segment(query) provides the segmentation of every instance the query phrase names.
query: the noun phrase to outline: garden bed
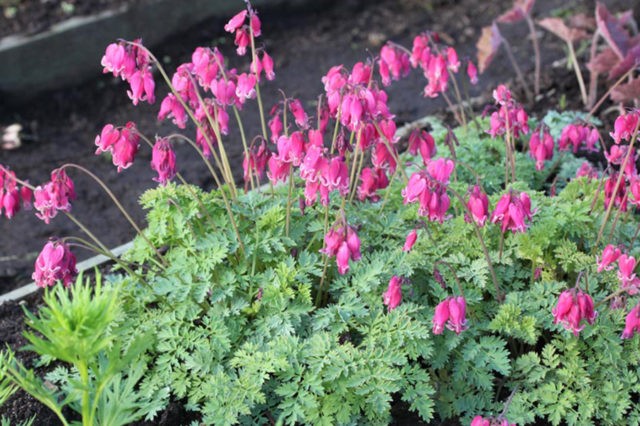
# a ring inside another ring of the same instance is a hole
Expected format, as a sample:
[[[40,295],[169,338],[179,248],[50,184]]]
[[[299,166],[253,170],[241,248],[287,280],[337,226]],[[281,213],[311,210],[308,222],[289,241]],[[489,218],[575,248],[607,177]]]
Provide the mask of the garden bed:
[[[266,37],[263,41],[274,57],[279,84],[291,95],[308,101],[321,90],[319,79],[333,64],[344,63],[350,65],[361,59],[363,50],[377,51],[384,40],[391,39],[408,45],[416,27],[433,29],[451,37],[461,55],[472,55],[479,29],[508,6],[507,2],[492,5],[486,16],[472,16],[473,0],[463,1],[453,6],[405,0],[399,3],[389,1],[365,6],[357,2],[336,5],[319,16],[296,14],[275,22],[277,11],[267,9],[262,16]],[[0,152],[0,162],[11,166],[18,176],[27,176],[39,182],[45,180],[50,170],[66,162],[82,163],[103,178],[139,223],[144,219],[135,196],[152,186],[151,171],[139,166],[117,175],[107,159],[91,156],[93,139],[105,123],[135,121],[144,134],[167,134],[171,126],[155,122],[150,106],[132,108],[119,83],[104,77],[79,87],[50,93],[35,102],[36,108],[7,108],[0,112],[6,124],[17,121],[25,126],[23,144],[17,150]],[[76,234],[73,224],[59,217],[47,227],[28,215],[19,215],[10,222],[4,221],[2,226],[6,236],[0,244],[2,280],[6,291],[28,282],[34,259],[46,236]],[[98,187],[88,179],[77,178],[76,187],[83,202],[77,213],[79,218],[110,247],[130,240],[134,235]],[[558,65],[557,59],[562,58],[562,44],[545,34],[541,39],[544,45],[542,89],[540,97],[528,108],[531,115],[542,114],[562,98],[569,107],[579,108],[578,89],[570,72]],[[425,81],[415,78],[398,83],[390,92],[389,104],[399,125],[426,114],[436,114],[447,123],[454,122],[442,102],[428,102],[419,96]],[[183,45],[201,45],[222,35],[210,29],[222,27],[219,22],[191,30],[183,39],[173,41],[156,52],[168,68],[185,60]],[[490,92],[506,73],[506,59],[501,54],[485,75],[481,76],[481,86],[472,92],[476,110],[491,102]],[[20,392],[0,412],[15,420],[38,414],[37,424],[51,424],[53,418],[43,417],[43,407]],[[180,168],[187,180],[206,189],[215,186],[198,158],[185,153],[190,147],[179,145]],[[18,303],[1,305],[0,317],[10,334],[0,336],[0,340],[14,348],[24,344],[24,339],[15,336],[22,331],[22,315]],[[173,402],[155,424],[172,424],[188,415],[182,408],[182,403]],[[227,148],[235,180],[241,181],[242,145],[238,143]],[[527,61],[529,45],[525,43],[515,49],[526,70],[533,66]],[[418,424],[414,416],[403,420],[403,404],[396,400],[398,424]],[[31,311],[40,303],[38,294],[22,301]],[[262,98],[268,106],[277,101],[279,94],[274,89]],[[538,3],[537,7],[546,9],[565,5],[550,1]],[[259,122],[246,123],[249,134],[259,133]],[[599,116],[609,129],[615,116]],[[223,49],[231,50],[230,41],[221,41]],[[257,110],[251,105],[245,113],[250,117]],[[150,159],[150,152],[142,150],[141,159]],[[33,358],[21,358],[28,365]],[[232,133],[230,141],[239,136]],[[24,241],[18,247],[14,241]]]

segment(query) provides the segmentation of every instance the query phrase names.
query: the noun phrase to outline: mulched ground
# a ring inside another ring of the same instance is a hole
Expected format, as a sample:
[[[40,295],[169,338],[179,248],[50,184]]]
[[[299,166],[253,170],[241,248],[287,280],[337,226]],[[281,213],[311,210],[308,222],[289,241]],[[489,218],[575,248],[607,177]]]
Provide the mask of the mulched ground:
[[[384,41],[389,39],[409,47],[414,34],[427,29],[441,32],[453,40],[460,56],[475,56],[475,44],[480,28],[511,5],[509,1],[482,2],[478,0],[445,1],[403,0],[383,0],[375,2],[347,0],[321,11],[283,15],[276,10],[260,10],[263,23],[263,44],[275,60],[277,80],[261,89],[266,108],[279,101],[279,87],[289,96],[299,97],[308,109],[322,91],[321,77],[334,65],[343,63],[347,66],[376,54]],[[108,76],[97,75],[95,80],[83,85],[49,93],[26,105],[12,107],[0,104],[0,126],[16,122],[25,126],[23,146],[13,151],[0,151],[0,163],[9,166],[21,178],[36,184],[46,181],[51,170],[65,163],[78,163],[90,169],[104,180],[138,223],[144,224],[144,215],[137,203],[138,196],[146,189],[155,185],[149,163],[151,152],[143,145],[136,162],[131,168],[118,174],[108,158],[93,156],[95,136],[106,123],[122,124],[133,120],[147,136],[168,134],[176,130],[168,123],[158,123],[155,117],[160,104],[134,107],[129,100],[123,83]],[[0,294],[28,283],[36,256],[48,238],[53,236],[82,235],[65,216],[58,216],[47,226],[31,213],[20,213],[12,220],[0,219]],[[87,177],[73,172],[78,198],[72,212],[111,248],[131,240],[134,232],[101,189]],[[543,56],[543,96],[527,108],[534,113],[556,106],[558,98],[565,94],[570,106],[579,107],[579,97],[573,73],[562,67],[551,67],[553,62],[564,57],[564,47],[556,37],[540,31]],[[226,20],[218,20],[192,29],[154,49],[158,57],[163,59],[169,72],[188,59],[195,46],[215,44],[239,66],[243,63],[234,58],[232,39],[221,31]],[[390,107],[399,125],[429,114],[446,115],[444,102],[424,99],[421,94],[425,81],[414,71],[410,78],[395,84],[388,90]],[[504,52],[500,52],[478,87],[472,90],[471,97],[479,96],[489,104],[491,90],[499,83],[512,80],[513,72],[509,67]],[[199,157],[188,146],[178,146],[178,167],[188,181],[210,188],[213,183]],[[0,343],[18,347],[24,342],[15,335],[21,331],[21,307],[13,303],[0,306]],[[0,414],[15,420],[31,413],[38,413],[38,424],[55,424],[38,403],[20,393],[14,401],[0,408]],[[531,50],[525,25],[504,26],[503,34],[510,39],[524,70],[530,75],[533,69]],[[586,12],[594,9],[594,2],[545,0],[537,2],[534,14],[541,17],[566,9],[585,8]],[[237,130],[233,130],[225,141],[236,179],[241,179],[241,145]],[[248,135],[258,134],[257,106],[249,105],[242,114]],[[169,425],[185,414],[165,414]],[[29,309],[35,309],[38,302],[37,296],[25,301]],[[629,1],[619,0],[612,10],[629,7]],[[33,28],[47,27],[53,20],[48,17]],[[77,11],[86,3],[104,2],[73,1]],[[43,2],[56,11],[61,2]],[[397,424],[417,424],[414,417]],[[0,17],[0,36],[7,27]],[[79,260],[93,254],[78,252]],[[112,0],[111,4],[122,4],[125,0]],[[640,5],[636,5],[636,17],[640,16]],[[28,0],[24,4],[41,3],[37,0]]]

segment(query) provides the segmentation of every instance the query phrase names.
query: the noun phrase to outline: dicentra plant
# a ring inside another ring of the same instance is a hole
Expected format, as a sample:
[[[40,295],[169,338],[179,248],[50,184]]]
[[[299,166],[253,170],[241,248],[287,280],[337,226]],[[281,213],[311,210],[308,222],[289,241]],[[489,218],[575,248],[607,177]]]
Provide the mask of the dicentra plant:
[[[579,113],[549,111],[543,118],[531,118],[503,84],[494,90],[495,105],[489,118],[476,117],[448,100],[460,126],[452,129],[432,119],[427,129],[409,125],[406,151],[399,150],[400,135],[388,106],[384,86],[419,67],[427,79],[424,96],[459,97],[457,74],[461,66],[454,48],[442,45],[434,33],[416,35],[411,50],[389,42],[374,61],[334,67],[323,77],[324,91],[310,116],[302,101],[284,96],[267,114],[260,97],[261,83],[274,78],[273,61],[259,43],[261,24],[250,4],[224,27],[235,36],[238,54],[251,56],[245,70],[233,69],[218,48],[198,47],[171,77],[139,40],[110,44],[102,61],[105,70],[129,82],[132,102],[155,101],[154,67],[171,89],[162,101],[159,114],[196,135],[174,134],[150,140],[133,124],[105,125],[95,141],[99,152],[109,152],[119,171],[132,165],[141,144],[149,144],[159,186],[144,193],[139,201],[148,212],[144,230],[133,221],[97,175],[72,163],[53,171],[51,181],[34,188],[2,167],[3,207],[8,218],[32,199],[38,216],[48,223],[61,211],[73,218],[88,237],[49,240],[36,262],[33,278],[40,287],[57,286],[45,292],[44,305],[37,314],[27,313],[29,347],[52,366],[44,381],[7,349],[1,360],[0,398],[5,399],[19,386],[36,397],[69,424],[69,407],[84,424],[123,424],[141,418],[151,420],[172,401],[180,403],[206,424],[385,424],[391,420],[391,406],[402,401],[423,420],[453,418],[475,425],[530,423],[542,419],[554,424],[639,424],[638,338],[640,316],[636,298],[640,281],[635,274],[639,225],[630,208],[640,203],[640,184],[635,167],[635,145],[640,124],[640,111],[631,109],[615,121],[612,147],[606,148],[596,120]],[[108,193],[138,233],[132,249],[119,259],[70,213],[76,190],[66,171],[86,172]],[[179,173],[172,143],[187,141],[205,162],[218,187],[208,192],[187,183]],[[76,279],[76,261],[71,249],[79,244],[109,256],[116,264],[106,283]],[[244,154],[244,189],[235,183],[225,146],[232,115],[240,131]],[[258,102],[261,133],[250,139],[243,129],[242,106],[253,98]],[[601,149],[610,165],[603,171],[577,156]],[[475,66],[468,62],[468,76],[475,81]]]

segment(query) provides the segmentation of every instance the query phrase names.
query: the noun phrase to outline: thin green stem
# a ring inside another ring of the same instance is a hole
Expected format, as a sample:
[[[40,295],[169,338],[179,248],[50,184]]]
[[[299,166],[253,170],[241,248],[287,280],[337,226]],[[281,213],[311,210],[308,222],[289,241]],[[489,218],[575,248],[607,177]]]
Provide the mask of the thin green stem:
[[[167,264],[162,255],[152,242],[144,234],[140,228],[112,192],[100,178],[84,167],[73,163],[68,163],[59,168],[61,169],[74,168],[83,172],[89,176],[104,190],[137,233],[156,254],[158,258],[165,267]],[[82,229],[87,232],[86,228]]]
[[[588,97],[585,85],[581,71],[578,63],[576,54],[573,45],[572,41],[567,41],[566,45],[567,44],[572,65],[574,69],[579,86],[582,99],[584,105],[587,106],[588,102]]]

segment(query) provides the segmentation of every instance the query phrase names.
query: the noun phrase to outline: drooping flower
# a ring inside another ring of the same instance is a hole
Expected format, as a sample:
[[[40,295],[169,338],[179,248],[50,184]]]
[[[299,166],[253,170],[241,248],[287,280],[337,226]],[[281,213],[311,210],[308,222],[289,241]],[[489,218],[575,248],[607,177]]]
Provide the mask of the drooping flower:
[[[357,188],[358,199],[361,201],[368,199],[375,202],[379,200],[380,196],[377,194],[377,190],[386,188],[389,184],[389,180],[384,170],[385,169],[378,168],[372,169],[367,167],[362,170],[360,177],[361,183]]]
[[[52,218],[56,216],[59,210],[66,211],[71,211],[71,205],[70,201],[76,198],[73,181],[67,176],[63,169],[57,169],[51,172],[51,180],[43,186],[38,186],[34,191],[34,207],[37,211],[36,216],[48,224]]]
[[[628,339],[633,337],[636,333],[640,333],[640,304],[637,304],[627,315],[626,317],[624,330],[621,335],[621,339]]]
[[[66,288],[70,285],[77,273],[76,266],[76,258],[69,248],[66,244],[57,240],[51,240],[45,244],[35,263],[35,270],[32,277],[38,287],[44,287],[53,286],[57,281],[61,281]]]
[[[516,424],[512,424],[505,418],[501,417],[489,417],[485,418],[477,414],[472,420],[470,426],[516,426]]]
[[[391,43],[387,43],[382,47],[380,52],[379,69],[383,86],[388,86],[392,80],[398,80],[408,75],[410,71],[409,55],[401,49]]]
[[[431,158],[435,155],[437,151],[434,138],[427,131],[416,129],[409,135],[408,145],[408,149],[411,154],[415,155],[419,152],[425,165],[426,165]]]
[[[248,183],[253,175],[259,181],[263,175],[268,161],[270,157],[270,153],[266,145],[265,141],[261,139],[260,143],[252,145],[249,149],[248,158],[245,156],[243,160],[244,181]]]
[[[584,161],[581,166],[576,172],[576,178],[583,177],[587,177],[589,180],[598,178],[598,173],[596,169],[592,166],[590,162],[586,161]]]
[[[558,140],[558,149],[561,151],[565,151],[569,149],[569,145],[571,145],[573,153],[577,153],[580,147],[583,146],[586,151],[593,152],[598,152],[599,133],[596,128],[591,128],[587,125],[573,124],[569,124],[563,128],[559,139]]]
[[[634,110],[621,115],[617,117],[614,123],[614,132],[610,133],[610,135],[614,140],[615,143],[618,144],[623,140],[629,141],[632,137],[633,133],[637,130],[639,124],[640,116],[640,110]]]
[[[263,69],[265,73],[267,80],[271,81],[275,79],[274,64],[273,60],[270,55],[268,55],[266,51],[263,51],[262,64]]]
[[[138,151],[140,138],[134,122],[128,122],[125,127],[121,131],[121,136],[110,148],[113,164],[117,167],[117,171],[120,172],[124,169],[126,169],[131,166]]]
[[[151,68],[149,56],[141,46],[141,39],[137,39],[132,43],[123,41],[108,45],[101,61],[104,73],[112,72],[115,77],[120,77],[130,83],[130,89],[127,93],[135,105],[140,101],[146,101],[151,104],[155,102],[155,94],[154,96],[155,84]]]
[[[418,230],[414,229],[409,232],[409,233],[406,238],[405,241],[403,248],[403,252],[407,252],[411,251],[412,248],[417,240],[417,231]]]
[[[617,247],[609,243],[603,250],[602,257],[596,256],[596,261],[598,265],[597,271],[601,272],[604,270],[608,271],[612,270],[614,266],[613,264],[617,261],[621,254],[621,250]]]
[[[349,269],[349,261],[356,261],[361,258],[360,247],[360,240],[354,228],[348,225],[344,226],[340,224],[329,229],[324,239],[324,248],[319,251],[325,254],[329,257],[336,257],[336,261],[339,274],[345,274]]]
[[[111,150],[113,145],[119,140],[121,135],[119,130],[111,124],[106,124],[103,128],[100,135],[97,135],[95,139],[95,145],[97,146],[96,155],[107,151]]]
[[[395,275],[391,278],[387,289],[383,295],[383,302],[387,307],[389,312],[396,308],[401,302],[402,298],[402,278]]]
[[[475,65],[472,61],[468,61],[467,68],[467,74],[470,81],[472,85],[476,85],[478,82],[478,73],[477,69]]]
[[[452,296],[439,303],[435,309],[434,316],[432,321],[434,334],[441,334],[445,327],[453,331],[458,334],[467,329],[466,310],[466,301],[464,297],[460,296]]]
[[[637,291],[638,280],[634,271],[637,263],[635,257],[625,254],[620,254],[618,258],[618,271],[617,275],[620,281],[622,288],[627,288],[630,294],[635,294]]]
[[[528,226],[527,221],[531,221],[533,215],[531,211],[531,202],[528,194],[524,192],[518,193],[512,190],[503,195],[496,205],[491,217],[491,223],[501,223],[501,231],[511,230],[513,232],[525,232]]]
[[[297,126],[302,129],[307,129],[309,125],[308,121],[308,117],[299,99],[291,99],[288,104],[290,112],[294,115],[294,119]]]
[[[560,295],[556,306],[552,311],[554,318],[554,324],[560,323],[566,329],[573,332],[574,336],[578,336],[580,331],[584,328],[584,324],[580,324],[583,320],[590,324],[593,324],[598,314],[594,309],[593,301],[591,297],[580,289],[572,289],[563,291]]]
[[[480,227],[484,226],[488,217],[488,209],[489,203],[488,196],[484,193],[479,185],[474,185],[469,194],[469,199],[467,203],[467,207],[472,216],[465,214],[465,220],[469,222],[472,220]]]
[[[162,185],[164,185],[176,175],[176,156],[167,138],[157,138],[156,142],[153,147],[152,153],[151,168],[158,173],[158,177],[153,179],[154,181],[158,182]]]
[[[554,144],[553,138],[549,132],[548,128],[544,127],[542,130],[536,129],[532,135],[529,142],[530,156],[536,160],[536,170],[542,170],[544,167],[544,162],[553,158]]]

